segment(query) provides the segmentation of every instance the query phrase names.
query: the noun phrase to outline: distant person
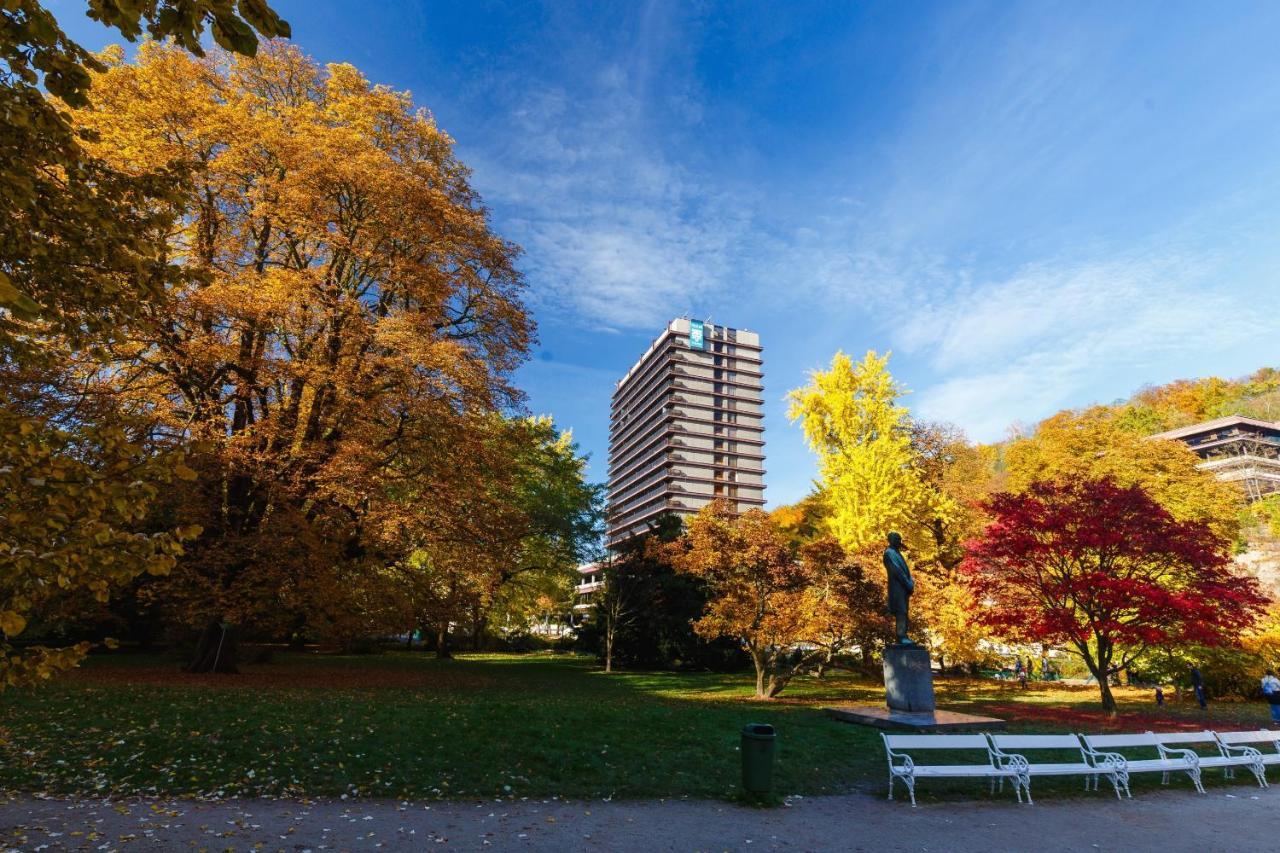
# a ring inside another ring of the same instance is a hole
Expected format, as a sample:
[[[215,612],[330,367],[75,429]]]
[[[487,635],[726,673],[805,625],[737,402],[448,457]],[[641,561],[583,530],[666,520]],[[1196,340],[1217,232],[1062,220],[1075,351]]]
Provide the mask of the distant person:
[[[1158,706],[1164,706],[1164,694],[1162,689],[1159,685],[1155,689],[1155,699]]]
[[[1272,721],[1280,723],[1280,680],[1272,669],[1268,669],[1261,680],[1261,687],[1264,697],[1269,704]]]
[[[1015,666],[1014,673],[1022,688],[1027,689],[1027,676],[1022,659],[1020,658],[1015,658]]]
[[[1199,706],[1203,710],[1207,710],[1207,698],[1202,675],[1198,668],[1192,664],[1189,668],[1190,678],[1194,693]]]

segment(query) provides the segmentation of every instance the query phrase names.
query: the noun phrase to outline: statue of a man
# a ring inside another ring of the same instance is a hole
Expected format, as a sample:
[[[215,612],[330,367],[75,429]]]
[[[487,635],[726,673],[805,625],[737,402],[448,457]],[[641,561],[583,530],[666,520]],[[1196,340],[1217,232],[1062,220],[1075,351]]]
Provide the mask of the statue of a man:
[[[914,589],[914,582],[911,576],[908,565],[902,553],[904,549],[901,534],[892,531],[888,536],[888,548],[884,551],[883,560],[888,576],[888,594],[887,611],[895,617],[895,628],[898,644],[915,645],[907,636],[909,599]]]

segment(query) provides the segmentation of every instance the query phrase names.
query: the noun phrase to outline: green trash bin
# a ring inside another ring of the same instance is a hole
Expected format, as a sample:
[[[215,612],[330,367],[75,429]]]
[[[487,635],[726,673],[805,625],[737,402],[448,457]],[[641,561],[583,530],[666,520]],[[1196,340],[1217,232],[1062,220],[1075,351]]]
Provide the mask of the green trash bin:
[[[772,773],[776,735],[774,727],[766,724],[749,724],[743,728],[741,735],[742,783],[746,793],[768,793],[772,788]]]

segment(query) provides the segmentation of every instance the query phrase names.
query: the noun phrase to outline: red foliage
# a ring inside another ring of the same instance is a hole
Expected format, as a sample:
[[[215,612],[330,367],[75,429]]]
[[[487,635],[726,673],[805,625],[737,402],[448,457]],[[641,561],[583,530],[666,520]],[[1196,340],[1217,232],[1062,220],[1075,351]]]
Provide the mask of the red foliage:
[[[1165,731],[1202,731],[1206,726],[1203,718],[1184,719],[1156,710],[1141,712],[1128,711],[1122,715],[1112,716],[1096,711],[1072,707],[1030,705],[1026,703],[983,705],[982,712],[1022,723],[1033,723],[1039,726],[1067,731],[1104,732]],[[1258,727],[1255,719],[1248,718],[1238,722],[1239,727]],[[1221,723],[1221,718],[1216,716],[1215,721]]]
[[[1021,494],[1000,493],[984,504],[994,519],[980,539],[967,544],[963,571],[981,603],[977,619],[1010,639],[1055,644],[1069,643],[1092,652],[1105,667],[1117,645],[1133,648],[1177,644],[1229,645],[1255,621],[1266,601],[1253,578],[1238,575],[1230,569],[1229,544],[1203,523],[1177,520],[1140,487],[1122,487],[1109,479],[1057,483],[1037,483]]]

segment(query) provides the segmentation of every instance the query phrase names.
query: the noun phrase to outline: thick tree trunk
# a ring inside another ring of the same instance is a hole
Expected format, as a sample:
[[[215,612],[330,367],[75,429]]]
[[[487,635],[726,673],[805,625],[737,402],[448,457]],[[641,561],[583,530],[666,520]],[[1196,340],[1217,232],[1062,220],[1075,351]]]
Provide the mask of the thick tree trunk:
[[[614,638],[612,629],[607,629],[605,639],[605,666],[604,671],[611,674],[612,655]]]
[[[234,627],[214,619],[205,629],[197,643],[195,652],[185,671],[193,673],[238,673],[237,662],[237,640]]]
[[[756,673],[756,687],[755,698],[760,699],[772,698],[766,691],[766,680],[767,662],[765,654],[752,650],[752,658]]]
[[[437,659],[451,659],[452,655],[448,645],[448,627],[447,624],[437,630],[437,634],[436,655]]]
[[[1109,681],[1110,649],[1099,640],[1097,657],[1093,655],[1087,644],[1076,643],[1078,648],[1085,663],[1090,672],[1095,678],[1099,686],[1102,709],[1107,716],[1114,717],[1117,713],[1117,705],[1111,690]]]
[[[1099,685],[1103,710],[1108,716],[1116,716],[1117,712],[1117,705],[1111,690],[1111,687],[1107,678],[1099,678]]]

